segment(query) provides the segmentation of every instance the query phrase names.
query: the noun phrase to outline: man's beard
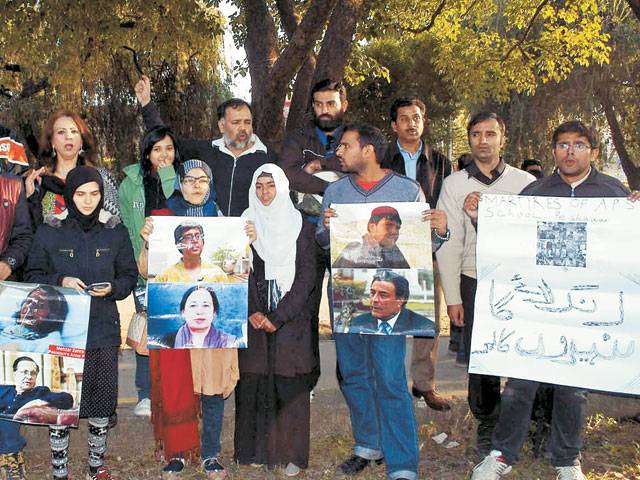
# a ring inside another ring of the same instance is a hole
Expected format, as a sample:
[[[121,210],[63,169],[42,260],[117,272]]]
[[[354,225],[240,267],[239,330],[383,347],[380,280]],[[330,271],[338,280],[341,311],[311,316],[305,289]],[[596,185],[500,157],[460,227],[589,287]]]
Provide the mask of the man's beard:
[[[224,135],[223,133],[224,141],[225,145],[228,147],[240,150],[242,150],[246,149],[249,145],[251,141],[251,136],[247,136],[247,139],[245,141],[237,142],[235,141],[225,133]]]
[[[330,118],[319,118],[314,113],[313,122],[318,128],[324,132],[332,132],[342,124],[343,120],[343,113],[341,112]]]

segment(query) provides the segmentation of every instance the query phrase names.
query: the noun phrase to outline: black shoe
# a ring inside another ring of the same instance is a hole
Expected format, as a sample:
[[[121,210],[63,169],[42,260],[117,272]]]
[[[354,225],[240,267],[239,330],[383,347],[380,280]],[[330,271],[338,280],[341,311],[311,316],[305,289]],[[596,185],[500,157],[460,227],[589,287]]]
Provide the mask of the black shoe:
[[[337,467],[336,474],[340,476],[351,476],[356,475],[360,473],[369,466],[372,461],[374,461],[378,466],[384,462],[384,458],[373,460],[366,459],[358,455],[354,454]]]

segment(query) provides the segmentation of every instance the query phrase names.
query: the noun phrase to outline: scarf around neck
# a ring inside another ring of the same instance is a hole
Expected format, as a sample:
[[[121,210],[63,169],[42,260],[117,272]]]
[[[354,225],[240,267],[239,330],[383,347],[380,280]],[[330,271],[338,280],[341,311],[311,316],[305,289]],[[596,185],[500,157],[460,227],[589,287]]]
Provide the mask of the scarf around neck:
[[[254,173],[249,194],[249,208],[244,211],[242,216],[254,222],[256,227],[257,239],[252,245],[265,264],[265,280],[275,280],[282,296],[290,290],[295,276],[295,264],[297,249],[297,240],[302,228],[302,218],[300,213],[294,206],[290,199],[289,182],[283,170],[275,164],[263,164]],[[264,206],[256,194],[256,181],[264,173],[270,174],[273,178],[276,185],[276,193],[275,197],[269,206]]]

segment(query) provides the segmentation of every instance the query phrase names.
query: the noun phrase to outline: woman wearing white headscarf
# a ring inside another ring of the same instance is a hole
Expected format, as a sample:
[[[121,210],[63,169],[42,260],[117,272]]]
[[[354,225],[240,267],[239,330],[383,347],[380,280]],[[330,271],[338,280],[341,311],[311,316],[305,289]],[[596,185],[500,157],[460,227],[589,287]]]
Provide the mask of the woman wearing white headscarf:
[[[292,203],[289,194],[289,183],[281,168],[273,164],[265,164],[255,171],[249,193],[249,207],[242,215],[255,224],[256,240],[252,243],[253,266],[249,281],[249,348],[239,351],[240,379],[236,388],[235,460],[241,464],[263,464],[270,468],[285,467],[287,475],[294,476],[307,467],[309,454],[310,392],[317,379],[317,361],[313,353],[311,297],[315,287],[316,267],[314,237],[314,226],[304,221]]]

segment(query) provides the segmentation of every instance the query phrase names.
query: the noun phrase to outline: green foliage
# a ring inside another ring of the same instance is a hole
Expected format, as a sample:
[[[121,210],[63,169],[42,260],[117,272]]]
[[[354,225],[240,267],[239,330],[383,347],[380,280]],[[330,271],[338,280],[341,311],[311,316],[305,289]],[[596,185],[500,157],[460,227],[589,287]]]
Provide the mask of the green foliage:
[[[80,111],[88,120],[104,158],[117,170],[124,164],[137,160],[137,147],[140,131],[133,86],[140,76],[133,60],[133,51],[137,52],[139,67],[151,78],[156,96],[166,121],[183,134],[209,134],[215,122],[214,108],[217,98],[216,92],[224,91],[225,72],[220,53],[224,21],[213,2],[186,0],[167,2],[132,0],[124,2],[114,0],[66,2],[62,0],[16,1],[5,2],[0,12],[4,27],[0,35],[0,65],[16,65],[0,70],[0,81],[5,95],[0,102],[0,121],[23,130],[28,135],[38,136],[41,125],[50,112],[64,107]]]

